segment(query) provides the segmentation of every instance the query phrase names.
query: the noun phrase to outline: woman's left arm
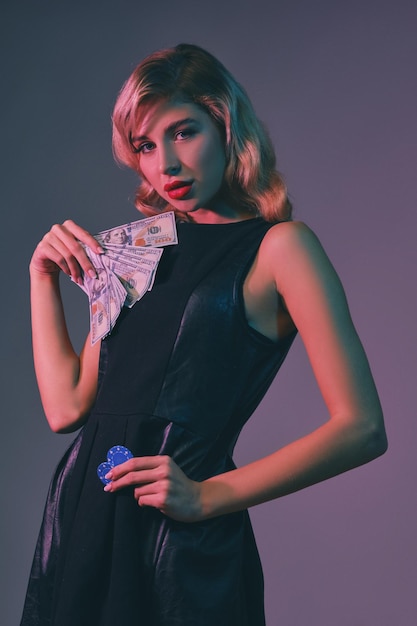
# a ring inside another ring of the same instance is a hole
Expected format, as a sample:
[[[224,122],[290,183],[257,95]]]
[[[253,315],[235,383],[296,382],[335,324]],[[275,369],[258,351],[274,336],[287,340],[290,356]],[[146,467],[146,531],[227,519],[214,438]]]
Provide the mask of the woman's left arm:
[[[259,460],[242,467],[197,483],[188,479],[169,457],[149,457],[131,460],[113,470],[114,483],[107,488],[112,491],[133,484],[137,485],[135,495],[141,505],[155,506],[171,517],[186,521],[204,519],[236,511],[292,493],[368,462],[386,452],[387,444],[381,408],[367,359],[352,322],[343,289],[337,275],[318,240],[309,228],[302,223],[288,222],[272,227],[264,239],[258,257],[258,263],[263,280],[275,286],[303,340],[316,378],[330,416],[324,424],[309,434]]]
[[[314,431],[266,457],[230,473],[211,478],[201,485],[202,506],[208,516],[232,511],[285,495],[329,478],[370,461],[387,451],[387,443],[381,407],[367,358],[351,319],[343,288],[335,271],[318,240],[309,228],[302,223],[290,222],[271,228],[264,241],[261,261],[265,272],[269,272],[303,341],[318,384],[331,418]]]

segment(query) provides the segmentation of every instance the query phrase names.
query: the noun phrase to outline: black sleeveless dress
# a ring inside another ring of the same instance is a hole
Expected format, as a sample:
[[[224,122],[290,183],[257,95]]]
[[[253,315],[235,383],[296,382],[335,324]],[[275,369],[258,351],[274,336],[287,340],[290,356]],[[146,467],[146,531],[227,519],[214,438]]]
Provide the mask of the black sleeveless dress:
[[[113,445],[126,445],[135,456],[169,454],[190,478],[199,481],[234,468],[231,456],[238,434],[270,385],[294,338],[293,334],[275,343],[249,327],[244,312],[241,286],[261,241],[271,225],[259,218],[227,224],[178,223],[179,244],[164,249],[153,289],[131,309],[124,309],[111,335],[102,342],[99,392],[91,415],[62,460],[52,481],[33,563],[21,626],[264,626],[262,571],[247,511],[235,513],[196,523],[180,523],[149,507],[140,508],[129,489],[113,494],[105,492],[95,470]]]

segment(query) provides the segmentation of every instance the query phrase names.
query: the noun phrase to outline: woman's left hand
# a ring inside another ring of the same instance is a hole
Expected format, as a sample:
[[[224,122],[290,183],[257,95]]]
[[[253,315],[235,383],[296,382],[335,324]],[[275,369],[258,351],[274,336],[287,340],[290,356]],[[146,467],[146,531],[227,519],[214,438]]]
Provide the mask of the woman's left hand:
[[[140,506],[148,506],[156,508],[169,517],[179,521],[188,522],[198,521],[202,519],[200,496],[200,483],[189,479],[172,459],[168,456],[151,456],[147,457],[135,457],[122,464],[116,466],[105,476],[112,481],[106,485],[104,491],[114,492],[127,487],[134,487],[134,496]]]

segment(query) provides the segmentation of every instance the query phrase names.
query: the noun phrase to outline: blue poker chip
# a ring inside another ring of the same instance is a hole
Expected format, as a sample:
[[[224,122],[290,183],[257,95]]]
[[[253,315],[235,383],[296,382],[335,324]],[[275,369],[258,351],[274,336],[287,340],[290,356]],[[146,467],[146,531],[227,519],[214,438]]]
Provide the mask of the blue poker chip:
[[[100,480],[106,485],[112,481],[105,478],[105,477],[111,469],[117,465],[121,464],[134,457],[133,456],[132,452],[126,447],[119,445],[111,447],[107,454],[107,461],[100,464],[97,468],[97,474]]]
[[[131,458],[133,458],[133,454],[129,449],[125,447],[120,445],[116,445],[111,448],[108,452],[107,456],[107,460],[113,467],[117,465],[121,464],[125,462]]]
[[[106,479],[105,477],[110,470],[111,470],[113,466],[110,463],[106,462],[102,462],[97,468],[97,474],[100,480],[106,485],[110,482],[111,482],[110,479]]]

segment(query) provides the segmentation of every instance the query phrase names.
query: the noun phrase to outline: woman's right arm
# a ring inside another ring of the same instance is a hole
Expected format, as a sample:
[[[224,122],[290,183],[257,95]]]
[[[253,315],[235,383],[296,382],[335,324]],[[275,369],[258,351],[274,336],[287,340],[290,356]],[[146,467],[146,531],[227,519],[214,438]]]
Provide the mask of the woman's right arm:
[[[99,244],[89,233],[70,220],[63,224],[53,226],[37,246],[30,263],[32,335],[35,370],[43,407],[50,427],[55,432],[71,432],[80,427],[84,422],[96,396],[100,342],[91,347],[89,335],[80,355],[76,354],[70,340],[66,324],[59,285],[59,275],[61,271],[72,277],[79,284],[82,280],[82,272],[95,276],[95,271],[80,242],[85,244],[99,254],[101,250]]]

